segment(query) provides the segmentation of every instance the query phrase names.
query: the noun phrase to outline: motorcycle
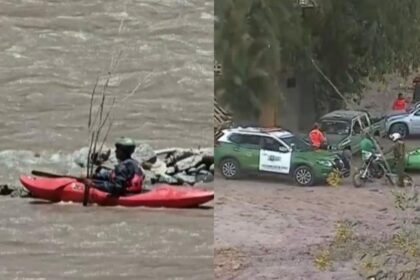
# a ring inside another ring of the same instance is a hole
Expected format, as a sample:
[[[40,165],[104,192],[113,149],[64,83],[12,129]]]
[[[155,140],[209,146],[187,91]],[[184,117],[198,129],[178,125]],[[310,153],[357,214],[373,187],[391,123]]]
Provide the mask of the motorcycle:
[[[367,182],[372,182],[376,179],[381,179],[385,177],[386,183],[390,183],[392,185],[396,185],[397,175],[394,173],[388,171],[385,161],[380,153],[375,153],[370,156],[367,160],[363,162],[363,164],[353,175],[353,183],[354,187],[358,188],[364,186]],[[408,175],[404,173],[404,185],[406,186],[414,184],[413,179]]]

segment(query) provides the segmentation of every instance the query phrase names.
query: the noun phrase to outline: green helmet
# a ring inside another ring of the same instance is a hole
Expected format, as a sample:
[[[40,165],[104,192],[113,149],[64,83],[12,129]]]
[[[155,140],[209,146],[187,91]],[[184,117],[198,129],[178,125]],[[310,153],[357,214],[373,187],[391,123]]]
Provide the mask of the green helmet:
[[[130,154],[132,154],[134,151],[136,147],[136,143],[133,139],[126,137],[122,137],[118,139],[117,140],[115,144],[116,148],[118,148]]]

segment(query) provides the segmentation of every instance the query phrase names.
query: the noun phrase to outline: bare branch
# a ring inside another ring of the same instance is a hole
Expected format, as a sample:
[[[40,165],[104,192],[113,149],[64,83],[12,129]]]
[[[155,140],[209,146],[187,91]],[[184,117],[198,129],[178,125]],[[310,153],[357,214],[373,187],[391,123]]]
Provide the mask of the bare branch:
[[[91,174],[90,169],[90,165],[92,150],[94,136],[94,132],[93,131],[90,137],[90,141],[88,153],[87,164],[86,169],[87,167],[87,176],[89,179]]]
[[[97,85],[98,85],[99,80],[99,76],[98,75],[96,82],[94,86],[94,88],[91,94],[90,104],[89,113],[88,126],[88,130],[90,131],[92,123],[92,113],[94,97]]]
[[[110,121],[107,128],[106,132],[102,140],[102,141],[99,151],[102,151],[102,149],[106,140],[108,136],[113,123],[113,122],[111,119]]]
[[[142,83],[140,81],[133,90],[122,99],[121,98],[121,102],[125,101],[126,99],[130,97],[138,90]]]

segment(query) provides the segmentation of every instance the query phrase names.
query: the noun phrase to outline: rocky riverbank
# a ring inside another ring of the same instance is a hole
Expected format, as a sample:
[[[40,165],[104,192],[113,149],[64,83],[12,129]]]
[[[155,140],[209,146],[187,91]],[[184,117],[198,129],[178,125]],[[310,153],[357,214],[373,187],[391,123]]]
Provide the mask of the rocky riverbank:
[[[209,183],[213,182],[214,176],[214,163],[213,148],[193,148],[189,149],[177,148],[171,148],[160,150],[154,150],[149,144],[140,144],[133,155],[133,158],[139,161],[145,174],[145,188],[153,188],[154,184],[191,185]],[[68,175],[79,176],[86,171],[88,148],[85,147],[70,154],[57,153],[53,154],[46,153],[38,153],[31,151],[27,151],[5,150],[0,152],[0,195],[9,195],[15,197],[27,197],[31,195],[26,190],[19,182],[19,175],[26,174],[30,174],[32,170],[40,170],[53,173]],[[109,159],[103,164],[108,167],[112,167],[118,162],[112,151],[109,157]],[[105,146],[102,150],[107,151],[112,149]]]

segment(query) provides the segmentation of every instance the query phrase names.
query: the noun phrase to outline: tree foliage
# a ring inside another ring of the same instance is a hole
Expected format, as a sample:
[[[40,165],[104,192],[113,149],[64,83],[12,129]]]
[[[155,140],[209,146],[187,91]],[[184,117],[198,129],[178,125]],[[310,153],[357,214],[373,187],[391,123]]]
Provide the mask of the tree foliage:
[[[241,1],[215,1],[216,20],[215,27],[215,41],[216,59],[223,64],[223,75],[216,83],[216,89],[223,89],[223,100],[230,104],[234,111],[249,115],[258,116],[262,104],[267,101],[275,101],[280,88],[278,75],[283,70],[287,70],[286,65],[292,65],[297,57],[297,51],[303,46],[302,41],[303,37],[299,34],[293,34],[298,29],[292,25],[299,27],[301,23],[300,11],[292,9],[292,2],[282,1],[267,1],[257,0]],[[282,43],[287,40],[287,44]]]
[[[420,61],[420,0],[318,0],[316,9],[303,9],[296,5],[297,1],[289,0],[276,1],[272,0],[215,0],[215,59],[222,64],[223,70],[221,77],[216,80],[216,93],[239,115],[251,115],[257,118],[265,102],[278,102],[284,89],[284,81],[291,72],[305,73],[305,77],[314,83],[317,96],[329,107],[340,106],[341,101],[331,88],[310,63],[311,58],[318,63],[327,76],[346,94],[360,93],[365,79],[377,80],[387,73],[396,72],[405,75],[418,66]]]

